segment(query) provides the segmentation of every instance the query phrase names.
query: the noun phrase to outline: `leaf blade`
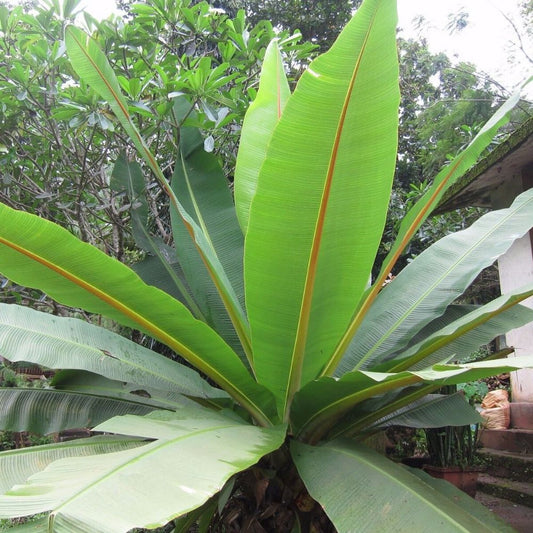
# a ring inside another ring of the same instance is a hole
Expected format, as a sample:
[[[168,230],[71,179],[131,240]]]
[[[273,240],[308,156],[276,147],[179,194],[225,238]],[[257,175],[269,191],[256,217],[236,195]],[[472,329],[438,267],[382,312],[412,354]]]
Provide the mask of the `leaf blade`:
[[[398,97],[396,45],[393,38],[396,16],[393,1],[366,1],[330,52],[314,61],[289,100],[271,139],[267,158],[260,172],[256,193],[251,208],[245,247],[246,300],[252,331],[254,358],[258,379],[276,394],[279,412],[285,412],[300,384],[314,378],[321,369],[350,318],[367,282],[385,219],[395,157]],[[380,61],[381,78],[374,77],[376,61]],[[356,147],[373,145],[370,156]],[[372,195],[367,192],[367,179],[373,182]],[[358,261],[353,257],[358,250]]]
[[[416,203],[402,220],[398,234],[392,247],[384,261],[380,272],[372,287],[365,296],[345,333],[328,365],[324,368],[323,375],[332,375],[369,310],[372,306],[382,287],[408,242],[437,205],[444,194],[476,161],[479,156],[492,140],[498,129],[508,122],[512,110],[521,97],[518,91],[508,99],[485,125],[466,149],[462,152],[436,176],[431,187],[421,199]]]
[[[98,374],[113,380],[136,383],[139,388],[147,387],[176,392],[195,397],[219,396],[220,391],[211,387],[193,370],[152,351],[110,331],[74,318],[54,316],[12,304],[0,304],[0,350],[5,358],[13,362],[29,362],[55,370],[63,369],[82,370]],[[39,346],[39,350],[35,350],[34,346]]]
[[[38,472],[54,461],[65,457],[85,455],[93,455],[121,450],[145,444],[145,440],[135,437],[113,436],[97,436],[86,439],[77,439],[60,443],[48,444],[35,447],[17,449],[0,452],[0,469],[2,473],[0,480],[0,495],[4,493],[13,486],[24,482],[33,474]]]
[[[202,322],[195,320],[185,306],[162,291],[144,284],[131,269],[86,243],[80,241],[63,228],[30,214],[17,211],[0,204],[0,272],[21,285],[42,289],[59,302],[75,307],[82,307],[91,312],[104,315],[128,326],[139,329],[166,344],[210,377],[245,407],[253,411],[263,424],[268,424],[274,408],[268,407],[270,394],[255,382],[238,357],[217,334]]]
[[[37,510],[50,510],[54,531],[72,531],[74,523],[77,531],[107,533],[130,530],[135,527],[155,528],[200,506],[223,487],[226,481],[234,474],[257,462],[264,454],[274,450],[284,441],[284,428],[264,429],[244,424],[226,417],[198,409],[188,409],[180,414],[160,414],[156,417],[122,417],[109,421],[97,429],[104,431],[130,432],[146,438],[158,438],[154,442],[131,450],[97,456],[62,459],[48,466],[47,470],[33,476],[28,485],[16,487],[0,497],[0,515],[30,514]],[[132,480],[142,481],[143,491],[132,491]],[[148,503],[145,495],[148,491],[159,504]],[[66,488],[60,480],[71,479]],[[72,471],[80,475],[72,480]],[[169,477],[169,470],[175,474]]]
[[[421,328],[434,319],[442,315],[449,304],[462,294],[483,268],[492,264],[496,258],[506,252],[514,241],[529,231],[533,217],[533,190],[529,190],[517,197],[510,208],[491,212],[480,218],[468,229],[446,236],[420,254],[390,283],[380,293],[363,320],[336,372],[339,375],[352,369],[370,368],[392,353],[400,351]]]
[[[466,533],[501,532],[506,526],[493,516],[491,512],[472,500],[466,510],[456,503],[458,489],[450,490],[451,498],[434,490],[435,484],[422,481],[418,476],[362,445],[349,441],[338,440],[321,447],[312,447],[296,441],[292,443],[293,458],[309,492],[323,507],[338,531],[353,531],[354,525],[361,531],[397,531],[426,530],[429,523],[434,531],[445,533],[454,531]],[[461,498],[462,505],[468,503]]]
[[[267,149],[272,133],[280,118],[286,103],[290,95],[290,91],[280,52],[275,40],[269,44],[266,50],[261,72],[257,96],[248,109],[243,124],[235,170],[235,205],[237,214],[242,231],[246,235],[248,224],[250,206],[256,191],[259,172],[266,156]]]

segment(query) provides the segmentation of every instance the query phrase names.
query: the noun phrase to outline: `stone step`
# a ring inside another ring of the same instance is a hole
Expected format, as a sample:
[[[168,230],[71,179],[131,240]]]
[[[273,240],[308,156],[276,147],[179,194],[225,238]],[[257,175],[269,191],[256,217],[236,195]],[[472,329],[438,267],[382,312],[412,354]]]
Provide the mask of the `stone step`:
[[[480,491],[514,502],[518,504],[533,508],[533,483],[521,481],[514,481],[507,479],[492,476],[488,474],[480,474],[478,478],[478,482],[477,486]]]
[[[500,477],[516,481],[533,482],[533,455],[527,455],[504,451],[485,448],[481,448],[478,453],[483,462],[486,466],[486,473],[493,476]]]
[[[484,429],[480,431],[479,440],[482,447],[524,454],[533,454],[533,430],[527,429],[512,429],[500,430]]]
[[[510,422],[511,428],[517,428],[533,430],[533,403],[519,402],[512,402],[510,405]]]

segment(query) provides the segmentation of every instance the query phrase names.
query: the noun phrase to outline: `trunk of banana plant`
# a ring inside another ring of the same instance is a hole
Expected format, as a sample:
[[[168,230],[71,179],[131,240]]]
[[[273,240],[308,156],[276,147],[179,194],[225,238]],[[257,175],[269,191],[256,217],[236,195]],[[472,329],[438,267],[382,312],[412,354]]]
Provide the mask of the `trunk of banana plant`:
[[[273,532],[282,533],[298,532],[335,533],[335,528],[320,505],[309,495],[298,473],[290,455],[287,444],[265,457],[256,465],[238,476],[231,497],[220,513],[216,515],[210,526],[210,531],[244,532],[257,533]]]

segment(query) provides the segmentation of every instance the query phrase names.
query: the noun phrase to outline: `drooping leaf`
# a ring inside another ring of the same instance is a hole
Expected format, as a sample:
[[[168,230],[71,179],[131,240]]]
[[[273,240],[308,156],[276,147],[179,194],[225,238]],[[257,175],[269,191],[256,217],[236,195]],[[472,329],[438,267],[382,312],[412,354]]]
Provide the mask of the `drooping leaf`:
[[[86,439],[77,439],[65,442],[49,444],[0,452],[0,470],[2,474],[0,478],[0,494],[4,493],[15,485],[23,483],[32,475],[42,470],[52,462],[65,457],[95,455],[119,451],[147,444],[144,438],[108,435],[106,436],[97,436]]]
[[[477,411],[467,402],[463,394],[458,393],[449,395],[443,394],[430,394],[419,400],[407,406],[380,419],[373,424],[372,428],[381,428],[395,425],[419,428],[430,428],[448,426],[459,426],[473,424],[481,422],[481,417]]]
[[[390,354],[397,353],[428,323],[444,313],[447,306],[464,292],[482,269],[490,265],[511,246],[514,241],[529,231],[533,218],[533,190],[529,190],[517,197],[510,208],[487,213],[466,230],[446,236],[420,254],[390,283],[383,289],[367,314],[336,371],[336,376],[352,369],[370,368],[378,362],[387,359]]]
[[[428,395],[435,393],[440,389],[440,385],[436,385],[421,383],[417,384],[398,388],[375,397],[370,398],[359,403],[338,421],[330,431],[327,436],[328,440],[363,435],[372,429],[377,420],[385,419],[388,416],[412,405],[416,405],[417,401],[422,400]]]
[[[100,431],[128,434],[157,439],[152,443],[130,450],[97,456],[69,458],[54,462],[44,471],[32,476],[27,485],[19,485],[0,497],[0,516],[7,517],[52,511],[50,523],[54,532],[116,533],[138,527],[155,528],[200,506],[223,487],[224,483],[234,474],[257,462],[263,455],[274,450],[282,444],[285,436],[284,428],[266,429],[256,427],[204,410],[188,408],[181,413],[159,412],[158,416],[140,417],[128,416],[113,419],[96,428]],[[132,490],[136,486],[143,490]]]
[[[148,407],[152,405],[154,409],[166,409],[173,410],[195,403],[187,397],[177,392],[164,391],[150,387],[144,387],[136,383],[111,380],[100,375],[78,370],[63,370],[55,373],[50,383],[52,387],[57,390],[76,392],[113,399],[139,402]],[[216,400],[206,399],[198,399],[200,404],[217,406]],[[228,397],[225,401],[232,402]],[[218,401],[223,401],[222,396]]]
[[[317,441],[323,436],[346,414],[354,407],[364,401],[398,389],[424,383],[435,386],[462,383],[517,369],[533,367],[533,356],[518,356],[509,358],[454,365],[437,365],[421,370],[392,373],[384,373],[364,371],[349,372],[339,379],[324,377],[308,384],[296,395],[291,416],[293,427],[304,440]],[[389,412],[385,411],[382,416],[397,409],[393,405]]]
[[[140,396],[136,402],[133,394],[130,400],[118,400],[85,394],[48,389],[0,388],[0,402],[2,406],[0,413],[0,429],[10,431],[27,431],[43,435],[54,433],[68,429],[79,428],[90,428],[112,417],[127,414],[146,415],[159,407],[145,405]]]
[[[195,397],[225,396],[224,392],[211,386],[192,369],[171,360],[110,331],[75,318],[59,317],[16,305],[0,304],[0,351],[5,358],[13,362],[30,362],[49,369],[72,369],[83,370],[104,376],[110,379],[124,382],[135,383],[139,388],[146,387],[179,393]]]
[[[294,441],[291,447],[293,457],[299,472],[311,496],[321,504],[338,531],[427,531],[429,527],[433,532],[498,533],[506,530],[505,524],[496,519],[492,512],[473,500],[469,505],[462,506],[467,501],[458,496],[459,490],[454,488],[441,492],[435,489],[440,485],[422,479],[406,468],[391,461],[371,449],[351,441],[336,440],[323,446],[314,447]]]
[[[259,172],[266,157],[267,150],[273,131],[281,116],[286,103],[290,95],[290,91],[277,41],[270,42],[265,52],[261,73],[258,92],[255,100],[251,103],[244,119],[235,170],[234,184],[235,206],[240,225],[245,235],[247,231],[250,206],[256,191]]]
[[[146,285],[131,269],[86,243],[79,240],[59,226],[30,214],[14,210],[2,204],[0,208],[0,272],[23,286],[39,288],[61,303],[75,307],[82,307],[91,312],[105,315],[125,325],[139,329],[166,344],[215,381],[266,424],[271,415],[270,394],[255,382],[237,356],[217,334],[205,324],[193,318],[189,311],[179,302],[160,290]]]
[[[266,159],[259,174],[256,193],[251,206],[245,249],[246,302],[252,331],[254,363],[258,380],[275,393],[280,411],[284,413],[299,387],[315,377],[327,361],[347,325],[366,286],[384,225],[392,181],[397,143],[398,71],[394,30],[396,23],[396,12],[393,0],[366,0],[329,52],[313,61],[288,101],[270,142]]]

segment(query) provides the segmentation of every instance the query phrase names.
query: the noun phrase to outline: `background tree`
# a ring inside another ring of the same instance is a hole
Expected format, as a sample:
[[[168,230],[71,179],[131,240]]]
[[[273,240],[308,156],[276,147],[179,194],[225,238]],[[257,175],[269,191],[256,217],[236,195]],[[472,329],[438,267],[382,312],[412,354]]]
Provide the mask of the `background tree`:
[[[251,23],[255,24],[262,20],[269,20],[275,26],[293,30],[299,29],[304,40],[317,44],[322,51],[326,50],[334,41],[342,28],[350,18],[356,8],[361,4],[362,0],[227,0],[219,0],[214,2],[214,6],[221,7],[229,13],[235,14],[238,9],[244,9]]]
[[[89,242],[98,243],[113,255],[123,259],[123,237],[119,229],[127,215],[122,209],[118,213],[115,195],[109,188],[109,162],[129,147],[128,141],[114,134],[115,118],[90,88],[79,82],[66,62],[63,43],[63,27],[77,15],[80,2],[44,2],[35,8],[0,6],[0,78],[2,114],[0,118],[0,138],[3,170],[0,199],[13,206],[26,208],[67,227]],[[128,25],[117,17],[100,22],[85,14],[85,22],[120,75],[120,83],[129,99],[130,108],[140,129],[159,159],[166,160],[178,141],[172,110],[173,98],[186,93],[198,108],[197,123],[208,136],[206,147],[218,155],[230,174],[234,164],[237,134],[249,101],[255,94],[260,61],[274,33],[270,24],[262,23],[252,28],[248,26],[242,13],[233,19],[213,10],[204,2],[154,0],[133,6]],[[291,65],[307,54],[310,46],[300,46],[285,32],[278,37]]]
[[[0,162],[2,169],[0,180],[0,200],[10,206],[32,212],[62,225],[81,238],[125,262],[139,259],[138,249],[132,238],[128,198],[110,187],[111,165],[121,153],[131,153],[131,142],[115,131],[116,119],[106,103],[74,74],[67,61],[63,42],[65,25],[75,19],[81,2],[50,0],[15,6],[0,4]],[[267,45],[276,34],[289,68],[292,80],[312,48],[310,44],[301,44],[287,32],[275,33],[270,23],[262,22],[251,28],[241,11],[233,18],[214,10],[205,2],[150,0],[132,7],[127,25],[121,18],[112,17],[100,22],[85,13],[82,20],[106,53],[116,71],[136,124],[168,174],[172,173],[174,160],[170,155],[179,141],[178,125],[172,110],[174,98],[186,94],[198,109],[194,122],[206,136],[206,149],[216,154],[231,178],[242,117],[257,89],[259,69]],[[170,237],[166,201],[157,187],[147,182],[150,223],[168,243]],[[39,292],[23,290],[4,281],[3,297],[48,305]]]

